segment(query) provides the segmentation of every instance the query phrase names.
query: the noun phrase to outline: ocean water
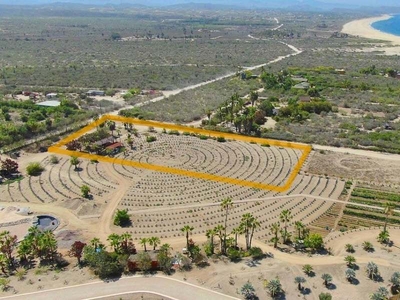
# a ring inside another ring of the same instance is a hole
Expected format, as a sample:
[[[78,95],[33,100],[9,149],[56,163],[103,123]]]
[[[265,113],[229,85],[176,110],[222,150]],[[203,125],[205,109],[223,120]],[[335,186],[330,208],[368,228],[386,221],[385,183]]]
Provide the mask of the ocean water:
[[[391,34],[395,35],[400,36],[400,15],[396,15],[394,16],[388,20],[374,22],[372,25],[372,27],[380,31]]]

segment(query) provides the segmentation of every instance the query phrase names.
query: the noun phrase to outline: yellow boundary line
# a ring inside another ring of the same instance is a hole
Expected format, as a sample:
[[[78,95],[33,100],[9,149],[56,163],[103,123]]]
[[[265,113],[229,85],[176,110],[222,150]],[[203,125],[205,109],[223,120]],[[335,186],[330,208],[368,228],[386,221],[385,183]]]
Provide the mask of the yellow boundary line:
[[[260,138],[252,137],[220,132],[206,130],[198,128],[194,128],[178,125],[137,119],[111,115],[105,115],[98,120],[65,138],[48,149],[49,152],[71,156],[75,156],[91,160],[96,160],[104,162],[118,164],[155,171],[190,177],[206,180],[255,188],[279,192],[283,192],[289,189],[312,149],[310,145]],[[101,124],[109,120],[144,126],[149,126],[200,134],[207,135],[211,137],[223,137],[226,139],[248,142],[254,142],[260,144],[267,143],[273,146],[290,148],[302,150],[302,154],[285,184],[281,186],[278,186],[228,177],[221,176],[207,173],[197,172],[170,167],[145,163],[117,158],[108,157],[104,156],[69,150],[62,148],[69,142],[78,138],[87,132],[94,129]]]

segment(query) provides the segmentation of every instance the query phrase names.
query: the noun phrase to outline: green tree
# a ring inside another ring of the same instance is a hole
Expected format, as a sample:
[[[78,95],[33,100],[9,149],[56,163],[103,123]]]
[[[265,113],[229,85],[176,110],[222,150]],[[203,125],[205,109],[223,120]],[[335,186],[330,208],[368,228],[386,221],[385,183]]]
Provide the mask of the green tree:
[[[239,225],[239,227],[237,227],[232,230],[232,234],[234,235],[234,248],[237,248],[238,244],[238,236],[243,233],[243,227],[242,229]]]
[[[113,256],[105,250],[96,251],[94,247],[90,246],[86,246],[83,251],[84,255],[84,260],[94,272],[97,275],[101,278],[105,278],[116,277],[121,276],[123,269],[123,267],[118,260],[118,256]]]
[[[250,97],[251,105],[254,106],[254,104],[258,99],[259,95],[257,91],[251,91],[250,93]]]
[[[156,250],[156,248],[160,243],[160,238],[156,237],[150,237],[148,240],[149,245],[152,246],[153,246],[153,250]]]
[[[82,185],[81,188],[82,196],[85,198],[89,198],[90,188],[90,187],[86,185]]]
[[[223,225],[220,224],[218,225],[214,228],[214,230],[216,234],[219,238],[220,242],[220,248],[221,254],[223,250],[224,234],[225,229]]]
[[[309,276],[313,274],[313,267],[311,265],[307,264],[303,266],[302,269],[303,270],[305,274]]]
[[[222,246],[221,251],[223,254],[227,254],[226,253],[227,244],[226,246],[227,233],[227,223],[229,212],[233,207],[233,203],[231,198],[229,197],[227,198],[225,198],[221,203],[221,207],[224,211],[225,212],[224,227],[223,243]]]
[[[206,236],[209,240],[210,247],[209,252],[210,250],[210,255],[213,255],[214,253],[214,237],[216,234],[215,228],[211,229],[208,229],[206,232]]]
[[[121,210],[117,209],[117,211],[114,218],[114,225],[120,226],[123,227],[128,226],[130,223],[130,217],[127,209]]]
[[[373,244],[368,241],[364,241],[362,244],[363,249],[368,252],[372,252],[374,249]]]
[[[189,252],[189,235],[194,229],[195,228],[189,225],[186,225],[180,229],[181,231],[185,233],[186,237],[186,248]]]
[[[390,240],[390,236],[388,231],[381,231],[378,236],[377,240],[381,243],[388,244]]]
[[[277,278],[266,282],[265,285],[265,286],[269,292],[271,296],[271,297],[275,297],[283,292],[282,286],[279,279]]]
[[[245,213],[242,217],[240,226],[243,228],[244,236],[245,234],[246,246],[246,250],[249,250],[251,247],[252,239],[256,228],[260,227],[260,223],[259,222],[253,215],[249,213]]]
[[[332,280],[332,276],[330,274],[324,273],[321,277],[323,280],[325,287],[329,287],[328,286],[331,282]]]
[[[110,245],[113,249],[115,253],[120,253],[121,251],[121,236],[115,233],[113,233],[108,236],[107,240],[110,244]]]
[[[355,252],[353,245],[349,244],[346,244],[345,246],[346,252],[353,253]]]
[[[279,217],[281,222],[284,224],[283,229],[283,242],[286,243],[288,242],[288,234],[287,227],[288,229],[288,224],[293,217],[292,216],[290,211],[286,209],[281,212]]]
[[[313,233],[309,235],[304,241],[305,246],[311,249],[313,252],[322,248],[323,246],[323,239],[321,235],[317,233]]]
[[[300,221],[296,221],[295,223],[295,227],[298,233],[298,239],[300,240],[304,238],[302,235],[303,229],[304,231],[305,225]]]
[[[139,242],[143,247],[145,252],[147,252],[147,243],[149,243],[149,239],[147,238],[141,238]]]
[[[279,240],[278,235],[280,231],[280,223],[278,222],[276,222],[271,225],[270,229],[271,233],[275,236],[270,240],[274,242],[274,248],[277,248],[277,244]]]
[[[164,244],[162,245],[161,245],[160,249],[157,255],[157,260],[161,269],[164,273],[169,274],[171,269],[172,260],[171,253],[171,248],[169,244]]]
[[[274,107],[272,103],[268,100],[265,100],[261,102],[261,103],[258,107],[260,110],[264,112],[265,116],[269,117],[272,116],[273,116]]]
[[[356,260],[354,256],[349,255],[345,257],[344,260],[346,263],[348,267],[352,268],[355,264]]]
[[[395,207],[394,204],[390,203],[391,202],[386,202],[384,206],[384,207],[385,220],[384,227],[383,231],[386,232],[387,230],[387,224],[389,215],[393,215]]]
[[[75,166],[74,167],[74,170],[77,170],[77,166],[79,165],[80,161],[78,158],[79,157],[73,156],[71,156],[70,161],[71,165]]]
[[[136,256],[137,262],[139,269],[143,271],[144,272],[148,272],[152,267],[152,260],[150,255],[146,252],[139,252]]]
[[[303,289],[302,284],[306,282],[306,279],[304,277],[298,276],[294,279],[295,282],[298,286],[298,290],[302,290]]]

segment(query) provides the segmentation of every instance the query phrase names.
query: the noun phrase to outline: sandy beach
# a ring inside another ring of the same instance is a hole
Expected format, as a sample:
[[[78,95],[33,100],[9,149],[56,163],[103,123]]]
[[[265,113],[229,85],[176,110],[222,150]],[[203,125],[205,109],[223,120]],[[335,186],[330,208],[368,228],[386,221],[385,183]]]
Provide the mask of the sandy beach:
[[[371,26],[373,22],[390,19],[393,16],[389,15],[382,15],[382,16],[363,19],[353,21],[348,23],[343,26],[342,32],[345,33],[356,36],[373,39],[380,40],[390,41],[395,45],[400,45],[400,37],[392,34],[385,33],[375,29]]]

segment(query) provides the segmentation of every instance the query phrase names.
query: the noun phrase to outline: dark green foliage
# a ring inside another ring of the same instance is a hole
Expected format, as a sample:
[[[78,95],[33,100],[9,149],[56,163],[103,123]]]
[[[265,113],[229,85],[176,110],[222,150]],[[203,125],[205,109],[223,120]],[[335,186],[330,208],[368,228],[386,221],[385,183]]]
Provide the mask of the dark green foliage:
[[[44,170],[44,166],[43,168],[39,162],[31,162],[33,163],[29,163],[26,169],[28,175],[33,176],[39,176]]]
[[[252,257],[252,258],[256,260],[261,259],[265,257],[264,253],[261,248],[257,247],[252,247],[249,251],[249,252]]]
[[[114,225],[124,227],[129,225],[131,221],[130,222],[130,217],[127,209],[121,210],[117,209],[114,219]]]
[[[84,260],[88,265],[95,273],[97,275],[101,278],[108,278],[117,277],[121,276],[123,270],[123,266],[121,264],[118,260],[118,256],[113,255],[108,252],[104,250],[97,251],[91,246],[85,246],[84,249]]]
[[[217,137],[217,141],[220,142],[226,142],[226,139],[223,137]]]
[[[147,142],[150,143],[155,141],[158,139],[154,136],[147,136],[146,139]]]

